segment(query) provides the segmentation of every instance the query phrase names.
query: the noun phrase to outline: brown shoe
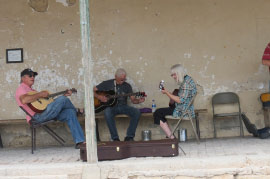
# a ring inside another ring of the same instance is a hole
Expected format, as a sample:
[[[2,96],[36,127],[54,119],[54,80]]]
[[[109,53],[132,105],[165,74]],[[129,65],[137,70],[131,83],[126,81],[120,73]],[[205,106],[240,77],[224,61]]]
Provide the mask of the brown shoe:
[[[80,142],[75,145],[75,149],[80,149],[80,147],[84,144],[86,143],[84,142]]]

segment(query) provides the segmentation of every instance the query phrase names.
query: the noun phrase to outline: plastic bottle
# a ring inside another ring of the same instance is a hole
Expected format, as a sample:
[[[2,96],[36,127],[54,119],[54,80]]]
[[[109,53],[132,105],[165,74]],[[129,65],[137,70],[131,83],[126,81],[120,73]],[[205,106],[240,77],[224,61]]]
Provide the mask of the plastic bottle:
[[[156,104],[154,98],[152,101],[152,112],[153,114],[156,110]]]

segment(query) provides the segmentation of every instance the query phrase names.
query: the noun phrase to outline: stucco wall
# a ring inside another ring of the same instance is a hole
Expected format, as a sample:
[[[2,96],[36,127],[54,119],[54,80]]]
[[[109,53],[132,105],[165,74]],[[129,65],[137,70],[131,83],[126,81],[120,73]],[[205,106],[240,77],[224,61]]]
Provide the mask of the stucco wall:
[[[261,57],[264,49],[270,38],[270,16],[269,12],[270,2],[266,0],[178,0],[138,0],[134,1],[116,0],[90,0],[92,57],[94,62],[94,85],[102,81],[113,77],[115,70],[119,67],[125,68],[129,74],[127,80],[133,87],[134,91],[145,91],[148,96],[145,102],[135,107],[150,107],[152,98],[156,100],[158,107],[166,107],[169,99],[158,91],[158,84],[161,79],[165,80],[165,85],[170,91],[177,87],[170,75],[169,67],[176,63],[182,63],[186,68],[188,73],[198,84],[199,93],[195,101],[196,108],[207,108],[208,112],[201,122],[202,137],[213,137],[211,99],[212,95],[218,92],[229,91],[237,92],[240,97],[242,109],[258,128],[264,127],[263,116],[259,95],[268,90],[268,72],[267,67],[261,65]],[[24,118],[23,113],[18,109],[14,99],[14,94],[19,82],[20,71],[28,66],[39,72],[34,88],[38,90],[47,89],[54,92],[73,87],[78,89],[77,95],[73,95],[71,99],[77,107],[82,107],[84,98],[83,89],[83,70],[81,60],[81,51],[79,2],[69,6],[65,0],[49,0],[47,12],[37,12],[30,7],[27,0],[2,0],[0,8],[0,66],[2,73],[0,80],[1,85],[0,92],[2,97],[0,103],[0,119],[9,119]],[[6,64],[5,50],[11,48],[24,48],[24,63],[18,63]],[[230,131],[224,131],[224,136],[233,135],[238,135],[238,132]],[[152,127],[152,121],[148,122],[148,128]],[[142,125],[138,130],[137,136],[141,133]]]

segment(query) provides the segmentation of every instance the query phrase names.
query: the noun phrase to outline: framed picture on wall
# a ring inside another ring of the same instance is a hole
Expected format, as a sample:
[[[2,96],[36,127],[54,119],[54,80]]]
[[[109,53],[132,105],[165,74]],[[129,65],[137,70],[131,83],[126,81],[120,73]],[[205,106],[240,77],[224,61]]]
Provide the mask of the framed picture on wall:
[[[23,48],[17,48],[13,49],[6,49],[6,63],[22,63],[23,61]]]

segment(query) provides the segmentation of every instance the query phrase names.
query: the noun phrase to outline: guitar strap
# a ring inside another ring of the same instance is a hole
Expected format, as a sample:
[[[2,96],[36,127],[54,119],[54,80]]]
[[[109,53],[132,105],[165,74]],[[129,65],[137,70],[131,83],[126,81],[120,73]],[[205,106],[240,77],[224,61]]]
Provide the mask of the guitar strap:
[[[114,86],[115,90],[114,88],[115,94],[117,94],[116,81],[115,79],[114,82]]]

